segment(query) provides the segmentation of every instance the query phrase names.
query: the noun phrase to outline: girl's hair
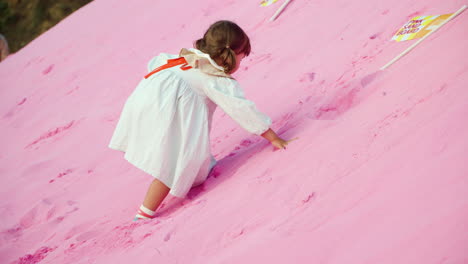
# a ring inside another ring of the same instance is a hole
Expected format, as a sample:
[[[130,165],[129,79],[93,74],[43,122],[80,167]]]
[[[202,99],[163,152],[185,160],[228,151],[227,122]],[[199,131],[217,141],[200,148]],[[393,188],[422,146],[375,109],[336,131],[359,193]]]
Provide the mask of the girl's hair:
[[[222,20],[214,23],[208,29],[204,35],[205,36],[195,42],[195,47],[199,50],[210,55],[211,58],[219,65],[224,68],[224,73],[229,73],[236,67],[236,54],[244,53],[247,57],[249,55],[251,50],[250,41],[245,32],[236,24],[234,22]]]

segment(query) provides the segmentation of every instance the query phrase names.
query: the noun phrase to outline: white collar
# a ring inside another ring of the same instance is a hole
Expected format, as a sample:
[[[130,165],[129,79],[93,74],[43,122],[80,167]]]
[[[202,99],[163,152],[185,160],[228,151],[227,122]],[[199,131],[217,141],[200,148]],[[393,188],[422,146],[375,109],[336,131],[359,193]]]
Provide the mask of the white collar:
[[[224,68],[220,66],[207,54],[197,49],[192,48],[188,49],[183,48],[178,55],[186,59],[188,65],[194,68],[196,68],[207,74],[234,79],[231,75],[224,72]]]
[[[224,71],[224,68],[220,66],[211,58],[209,54],[204,53],[201,51],[197,49],[193,48],[189,48],[188,50],[196,54],[197,54],[197,56],[206,58],[214,67],[222,71]]]

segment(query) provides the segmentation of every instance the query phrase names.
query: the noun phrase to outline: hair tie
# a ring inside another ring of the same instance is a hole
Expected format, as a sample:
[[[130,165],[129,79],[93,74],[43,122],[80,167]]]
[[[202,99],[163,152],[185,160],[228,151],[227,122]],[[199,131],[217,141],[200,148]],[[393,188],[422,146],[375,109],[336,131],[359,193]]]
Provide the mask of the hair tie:
[[[230,48],[230,46],[228,45],[226,45],[226,48]]]

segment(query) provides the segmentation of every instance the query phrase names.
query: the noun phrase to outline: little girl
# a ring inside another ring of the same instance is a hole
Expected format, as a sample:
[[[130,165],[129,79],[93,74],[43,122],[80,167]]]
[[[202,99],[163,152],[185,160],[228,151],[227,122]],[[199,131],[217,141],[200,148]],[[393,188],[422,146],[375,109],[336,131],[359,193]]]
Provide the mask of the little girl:
[[[125,159],[132,164],[155,178],[150,185],[145,198],[134,220],[153,218],[156,210],[169,192],[175,196],[183,198],[192,187],[203,183],[216,162],[210,152],[209,135],[213,113],[218,105],[247,131],[261,136],[270,141],[275,148],[283,149],[289,143],[279,137],[270,129],[271,121],[269,117],[257,110],[254,103],[246,99],[237,81],[230,75],[237,70],[243,58],[249,55],[251,48],[249,38],[239,26],[229,21],[218,21],[210,26],[203,38],[196,41],[194,49],[182,49],[179,55],[162,53],[151,60],[148,66],[149,72],[127,99],[109,145],[113,149],[125,152]]]

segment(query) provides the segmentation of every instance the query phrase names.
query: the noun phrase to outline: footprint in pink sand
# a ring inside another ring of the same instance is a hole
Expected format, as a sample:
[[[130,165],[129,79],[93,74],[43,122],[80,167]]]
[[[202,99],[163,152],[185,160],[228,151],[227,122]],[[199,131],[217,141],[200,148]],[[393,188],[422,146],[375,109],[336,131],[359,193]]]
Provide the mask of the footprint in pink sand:
[[[17,226],[13,228],[10,228],[1,232],[0,233],[1,240],[5,240],[2,242],[7,243],[8,241],[11,242],[15,241],[18,239],[23,235],[23,230],[25,229],[20,226]]]
[[[102,234],[97,240],[95,238],[96,246],[101,247],[105,249],[116,249],[120,250],[126,248],[132,248],[138,246],[142,241],[148,237],[148,227],[155,228],[152,226],[160,224],[160,220],[153,219],[151,220],[139,220],[139,221],[115,227],[111,232],[101,232]],[[160,229],[157,226],[156,229]]]
[[[104,251],[110,251],[118,249],[120,250],[126,248],[131,247],[135,242],[132,235],[133,230],[135,226],[125,229],[119,226],[110,232],[105,232],[101,230],[93,230],[87,231],[75,237],[76,242],[70,243],[69,249],[67,249],[69,253],[74,252],[86,252],[91,248],[96,249],[98,248]]]
[[[62,134],[73,126],[77,124],[77,121],[73,120],[71,121],[65,125],[52,129],[47,132],[44,133],[36,139],[30,143],[26,146],[25,145],[25,149],[31,148],[32,147],[43,142],[55,137],[58,135]]]
[[[39,263],[45,258],[46,258],[49,253],[54,251],[57,247],[53,247],[43,246],[37,250],[32,254],[27,254],[15,261],[11,263],[14,264],[32,264]]]
[[[314,72],[309,72],[302,75],[302,77],[298,81],[302,83],[307,81],[308,82],[312,82],[314,81],[316,77],[316,73]]]
[[[304,205],[314,200],[315,198],[315,192],[313,192],[306,196],[302,201],[301,199],[301,205]]]
[[[245,139],[238,143],[240,144],[233,149],[235,150],[225,156],[228,157],[232,157],[238,154],[239,152],[239,150],[248,148],[248,147],[257,142],[258,142],[258,140],[250,139]]]
[[[54,64],[49,65],[46,69],[43,70],[42,74],[45,75],[49,74],[52,70],[54,68]]]
[[[240,146],[245,147],[251,146],[250,145],[254,142],[248,139],[245,139],[240,142]]]
[[[170,240],[172,235],[172,233],[170,232],[165,235],[163,240],[166,242]]]
[[[28,100],[26,99],[28,98],[24,97],[1,118],[6,119],[7,119],[12,117],[22,109],[23,107],[22,105]]]
[[[65,95],[69,95],[79,90],[81,88],[79,86],[75,86],[75,87],[69,90]]]
[[[67,202],[54,202],[47,199],[43,199],[36,205],[31,209],[20,219],[19,224],[20,229],[27,229],[33,226],[40,225],[46,223],[56,224],[64,220],[68,216],[79,210],[78,206],[71,205]]]
[[[66,169],[66,170],[60,173],[53,179],[49,180],[49,184],[50,183],[56,182],[54,181],[63,177],[72,173],[73,173],[74,170],[72,169]]]
[[[17,106],[23,105],[26,101],[28,99],[26,97],[24,98],[18,103],[17,102]]]
[[[373,93],[375,92],[378,87],[375,85],[371,85],[379,78],[385,74],[380,71],[379,71],[366,75],[359,79],[352,79],[349,81],[344,81],[344,86],[331,98],[325,103],[316,110],[315,114],[315,118],[321,120],[332,120],[337,118],[341,115],[349,110],[353,107],[360,103]]]
[[[227,236],[232,239],[236,239],[237,237],[242,236],[245,232],[244,228],[243,227],[239,227],[241,228],[234,229],[228,232],[227,231]]]
[[[379,33],[375,33],[377,34],[374,34],[370,36],[369,35],[369,39],[374,40],[372,39],[376,39],[379,35]]]
[[[232,228],[231,228],[224,233],[220,241],[219,245],[223,248],[227,247],[229,245],[235,241],[235,240],[239,239],[247,233],[247,231],[245,227],[242,225],[240,224],[236,226]]]

